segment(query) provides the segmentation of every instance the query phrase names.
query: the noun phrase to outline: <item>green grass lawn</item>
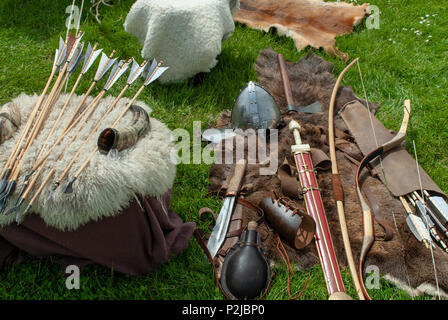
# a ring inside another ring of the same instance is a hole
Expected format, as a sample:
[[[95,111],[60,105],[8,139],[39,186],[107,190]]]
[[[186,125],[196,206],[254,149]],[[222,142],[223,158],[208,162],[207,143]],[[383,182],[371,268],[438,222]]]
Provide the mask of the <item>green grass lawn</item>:
[[[363,23],[351,34],[337,38],[337,47],[352,58],[359,57],[368,98],[381,104],[377,117],[389,128],[397,130],[401,122],[403,100],[408,98],[412,100],[413,127],[420,164],[444,192],[448,192],[448,110],[446,93],[448,82],[448,6],[440,1],[410,1],[371,0],[380,10],[380,29],[367,29]],[[89,266],[82,270],[80,290],[67,290],[65,286],[66,276],[53,261],[27,257],[22,264],[5,267],[0,273],[0,299],[223,299],[214,283],[212,272],[198,244],[192,238],[189,249],[175,257],[152,276],[140,278],[122,275],[100,266]],[[206,128],[222,110],[230,108],[239,90],[248,80],[257,80],[253,66],[260,50],[270,47],[284,55],[285,59],[296,62],[310,50],[335,64],[335,76],[345,67],[343,62],[325,54],[322,50],[306,49],[298,53],[291,39],[278,36],[275,32],[263,33],[237,24],[235,32],[223,45],[218,65],[206,75],[201,86],[197,86],[191,81],[167,85],[153,84],[139,97],[154,109],[152,116],[167,124],[171,129],[184,128],[192,132],[192,122],[199,119]],[[65,9],[72,0],[1,0],[0,5],[0,106],[22,92],[30,94],[41,92],[50,72],[54,53],[60,35],[65,36]],[[87,13],[91,1],[86,1],[81,27],[85,32],[84,41],[98,42],[107,54],[114,48],[121,59],[135,57],[139,63],[141,46],[137,39],[125,32],[122,25],[134,0],[122,0],[109,7],[101,7],[102,25],[97,24],[93,16]],[[188,165],[180,164],[174,186],[172,208],[185,220],[203,206],[219,209],[220,201],[216,198],[206,198],[209,165]],[[297,271],[292,283],[292,292],[300,291],[311,271],[311,279],[302,299],[328,299],[325,284],[319,265],[309,270]],[[288,299],[286,288],[287,271],[284,267],[275,268],[276,278],[266,299]],[[407,294],[382,281],[380,290],[370,290],[373,299],[411,299]],[[351,85],[359,96],[364,97],[357,68],[352,68],[343,79],[344,85]],[[344,269],[343,276],[348,292],[352,297],[356,296],[348,271]],[[110,92],[116,96],[121,87],[117,84]],[[78,93],[86,91],[87,80],[79,88]],[[426,14],[428,22],[419,23]],[[126,94],[132,98],[135,88]],[[411,147],[410,134],[406,140]]]

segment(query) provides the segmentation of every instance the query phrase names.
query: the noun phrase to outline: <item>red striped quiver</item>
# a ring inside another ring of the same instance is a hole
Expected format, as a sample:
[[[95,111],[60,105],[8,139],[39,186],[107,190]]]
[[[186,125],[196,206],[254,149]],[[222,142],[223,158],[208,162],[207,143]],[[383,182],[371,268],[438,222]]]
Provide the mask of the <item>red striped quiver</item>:
[[[327,220],[319,190],[317,180],[309,152],[296,151],[294,154],[295,161],[298,172],[300,183],[305,201],[308,214],[315,220],[316,228],[315,239],[320,261],[326,282],[328,291],[331,297],[334,293],[341,292],[345,293],[344,285],[341,276]]]

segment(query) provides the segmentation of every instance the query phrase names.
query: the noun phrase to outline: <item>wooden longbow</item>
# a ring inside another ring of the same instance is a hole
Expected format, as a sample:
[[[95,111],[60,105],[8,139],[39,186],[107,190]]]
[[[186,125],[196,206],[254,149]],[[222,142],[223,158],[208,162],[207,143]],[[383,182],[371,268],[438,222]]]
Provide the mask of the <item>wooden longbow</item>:
[[[361,286],[353,256],[350,243],[346,221],[343,200],[344,201],[342,184],[340,180],[336,156],[334,129],[334,110],[335,102],[338,90],[343,77],[348,70],[360,59],[356,57],[350,64],[346,66],[340,74],[335,84],[333,89],[329,106],[328,121],[328,137],[330,153],[330,157],[332,165],[333,197],[336,203],[341,230],[346,256],[352,279],[354,285],[360,300],[366,300]]]

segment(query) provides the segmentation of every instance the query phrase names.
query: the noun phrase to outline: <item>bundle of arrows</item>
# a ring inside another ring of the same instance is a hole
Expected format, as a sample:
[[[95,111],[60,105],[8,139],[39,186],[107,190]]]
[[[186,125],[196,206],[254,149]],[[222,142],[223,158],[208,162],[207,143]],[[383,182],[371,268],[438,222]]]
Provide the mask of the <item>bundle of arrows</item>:
[[[62,151],[56,155],[58,161],[63,159],[65,152],[77,138],[87,120],[95,111],[101,100],[116,82],[122,76],[129,70],[129,75],[124,87],[96,124],[60,176],[55,178],[49,197],[50,199],[54,192],[67,176],[79,155],[84,151],[88,141],[98,133],[104,120],[116,106],[127,90],[142,75],[146,75],[144,82],[114,122],[114,127],[135,102],[144,89],[162,75],[169,68],[163,67],[155,59],[151,62],[145,61],[139,65],[133,58],[127,61],[114,58],[115,50],[108,56],[94,45],[88,44],[84,53],[83,33],[75,35],[68,34],[65,41],[61,38],[55,56],[51,73],[39,98],[25,124],[17,142],[13,148],[5,165],[0,174],[0,214],[16,214],[16,220],[19,224],[24,215],[32,208],[33,204],[53,177],[55,170],[51,169],[43,179],[41,185],[35,188],[38,179],[49,157],[64,138],[68,138],[69,142],[64,147]],[[69,77],[75,73],[82,60],[84,60],[76,80],[48,134],[34,162],[31,170],[20,177],[24,157],[43,127],[53,107],[60,97],[61,92]],[[84,76],[101,54],[101,58],[92,82],[73,112],[71,110],[71,117],[63,131],[58,137],[52,137],[62,118],[67,115],[70,101]],[[73,183],[87,166],[98,149],[96,147],[64,188],[63,192],[71,192]],[[88,97],[99,81],[107,74],[110,69],[110,74],[101,91],[90,102],[86,103]],[[10,209],[6,210],[10,197],[18,191],[17,203]],[[20,178],[24,180],[20,190],[15,190]],[[24,211],[21,210],[23,203],[28,204]],[[49,143],[50,139],[55,140],[50,147]]]

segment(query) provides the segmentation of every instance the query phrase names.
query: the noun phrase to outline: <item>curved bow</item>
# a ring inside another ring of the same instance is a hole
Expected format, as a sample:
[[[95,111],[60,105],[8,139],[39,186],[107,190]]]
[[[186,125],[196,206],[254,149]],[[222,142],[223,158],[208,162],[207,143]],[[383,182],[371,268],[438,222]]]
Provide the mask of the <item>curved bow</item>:
[[[335,84],[333,89],[329,106],[328,121],[328,136],[330,156],[332,167],[333,197],[337,206],[338,216],[343,240],[344,248],[353,283],[357,292],[359,299],[364,300],[365,298],[361,287],[353,257],[346,221],[343,203],[343,190],[339,175],[339,174],[336,156],[334,129],[334,110],[335,102],[338,90],[343,77],[348,70],[360,59],[356,57],[351,63],[346,66],[340,74]]]
[[[370,300],[370,297],[364,285],[363,276],[363,267],[364,261],[374,241],[375,237],[374,238],[373,217],[370,208],[362,194],[359,181],[362,169],[366,167],[369,162],[381,155],[401,144],[405,137],[410,117],[410,113],[411,109],[410,100],[405,100],[404,107],[404,114],[401,126],[399,131],[394,138],[380,146],[379,146],[368,153],[366,155],[359,164],[355,177],[356,190],[363,213],[363,239],[360,256],[358,267],[358,273],[361,284],[361,288],[365,297]]]

